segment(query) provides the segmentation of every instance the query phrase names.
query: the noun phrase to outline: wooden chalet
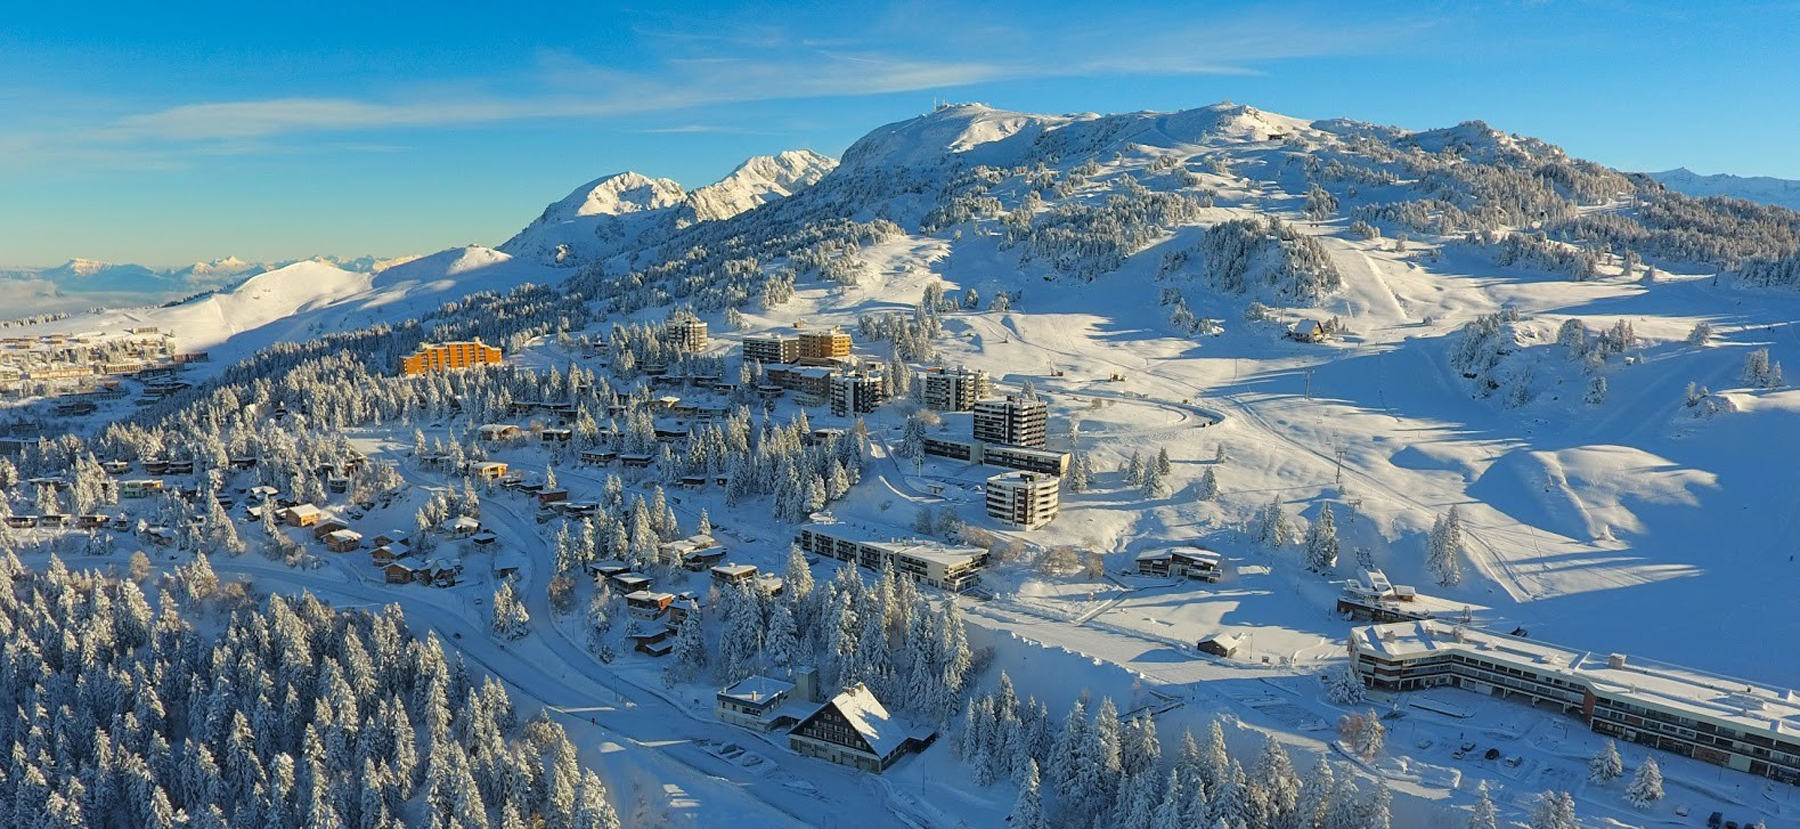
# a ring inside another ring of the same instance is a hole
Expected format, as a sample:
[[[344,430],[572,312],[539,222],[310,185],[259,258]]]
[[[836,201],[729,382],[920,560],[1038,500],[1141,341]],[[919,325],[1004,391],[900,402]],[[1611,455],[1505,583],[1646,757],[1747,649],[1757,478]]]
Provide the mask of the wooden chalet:
[[[298,504],[283,510],[280,516],[284,522],[291,526],[300,527],[310,527],[315,525],[323,519],[323,512],[317,507],[311,504]]]
[[[676,598],[673,594],[643,590],[639,590],[625,595],[624,599],[628,614],[634,617],[644,619],[654,619],[661,615]]]
[[[324,538],[326,550],[336,553],[344,553],[353,551],[360,548],[362,541],[362,535],[352,530],[346,529],[342,529],[329,533]]]
[[[797,753],[875,773],[884,771],[906,753],[927,747],[935,738],[935,732],[923,729],[915,730],[887,710],[862,683],[846,688],[797,724],[789,734],[790,748]]]
[[[662,625],[653,630],[639,633],[627,633],[626,638],[633,640],[633,650],[654,657],[666,656],[672,651],[674,643],[675,628],[667,625]]]
[[[1234,656],[1244,642],[1244,637],[1240,634],[1219,634],[1200,640],[1196,646],[1199,651],[1218,657],[1227,658]]]

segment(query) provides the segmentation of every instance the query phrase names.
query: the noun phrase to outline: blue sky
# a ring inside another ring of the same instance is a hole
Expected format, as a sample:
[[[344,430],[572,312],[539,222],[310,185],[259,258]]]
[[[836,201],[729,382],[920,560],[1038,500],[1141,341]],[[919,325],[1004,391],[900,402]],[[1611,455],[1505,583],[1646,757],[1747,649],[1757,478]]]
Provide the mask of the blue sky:
[[[1800,178],[1799,5],[1793,3],[1439,2],[1131,4],[1129,11],[1061,0],[976,5],[950,2],[606,4],[421,4],[219,3],[15,5],[0,30],[0,265],[48,265],[76,256],[163,266],[232,254],[251,259],[426,252],[468,242],[497,244],[578,183],[627,168],[697,186],[722,176],[746,156],[802,146],[834,155],[872,127],[923,113],[939,98],[1043,112],[1179,109],[1228,99],[1299,117],[1344,116],[1423,129],[1479,117],[1501,129],[1544,137],[1578,155],[1629,170],[1691,169]]]

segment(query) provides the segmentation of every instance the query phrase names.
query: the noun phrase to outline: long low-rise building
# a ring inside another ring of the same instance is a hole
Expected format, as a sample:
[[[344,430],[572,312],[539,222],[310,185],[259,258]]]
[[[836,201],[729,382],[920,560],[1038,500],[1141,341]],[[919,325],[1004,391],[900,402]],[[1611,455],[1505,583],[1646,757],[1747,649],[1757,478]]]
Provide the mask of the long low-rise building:
[[[815,523],[801,526],[794,542],[805,552],[856,563],[877,571],[890,559],[897,574],[942,589],[961,592],[979,584],[981,570],[988,561],[988,551],[979,547],[955,546],[920,538],[891,538],[874,531],[849,524],[831,523]]]
[[[1741,680],[1611,653],[1600,654],[1429,619],[1367,626],[1355,629],[1349,641],[1349,654],[1366,685],[1395,692],[1446,686],[1557,707],[1584,720],[1595,732],[1792,784],[1800,784],[1800,696],[1792,690],[1763,687]]]

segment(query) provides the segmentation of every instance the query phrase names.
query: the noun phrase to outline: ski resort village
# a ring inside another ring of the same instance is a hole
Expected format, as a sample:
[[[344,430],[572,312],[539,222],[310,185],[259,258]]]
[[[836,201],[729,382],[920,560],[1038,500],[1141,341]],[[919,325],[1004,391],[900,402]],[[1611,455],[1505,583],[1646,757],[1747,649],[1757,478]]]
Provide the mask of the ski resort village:
[[[1175,112],[1043,116],[959,103],[875,129],[835,158],[804,150],[757,158],[698,190],[631,172],[584,183],[500,245],[461,247],[381,267],[305,259],[173,303],[18,318],[0,328],[0,589],[7,645],[0,657],[0,824],[39,827],[908,827],[1334,829],[1800,826],[1800,680],[1794,424],[1800,405],[1781,368],[1800,356],[1800,212],[1724,196],[1693,197],[1477,121],[1423,132],[1344,119],[1308,120],[1225,103]]]

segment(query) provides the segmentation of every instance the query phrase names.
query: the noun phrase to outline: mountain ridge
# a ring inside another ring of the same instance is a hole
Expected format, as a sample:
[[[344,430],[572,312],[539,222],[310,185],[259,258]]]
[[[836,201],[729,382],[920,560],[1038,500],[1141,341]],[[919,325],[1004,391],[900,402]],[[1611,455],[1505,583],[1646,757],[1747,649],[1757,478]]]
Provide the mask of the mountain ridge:
[[[1800,180],[1786,179],[1768,176],[1743,176],[1731,174],[1699,174],[1685,167],[1645,174],[1667,187],[1690,196],[1724,196],[1800,210]]]
[[[659,237],[696,223],[718,221],[790,195],[818,181],[837,165],[834,159],[806,150],[788,150],[773,156],[752,156],[719,181],[688,191],[673,180],[649,177],[634,171],[612,173],[582,185],[548,206],[539,216],[496,249],[547,264],[569,266],[601,260],[631,248],[640,238]]]

